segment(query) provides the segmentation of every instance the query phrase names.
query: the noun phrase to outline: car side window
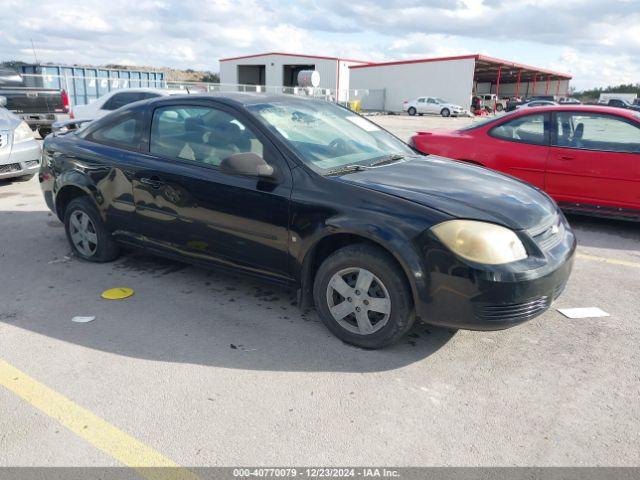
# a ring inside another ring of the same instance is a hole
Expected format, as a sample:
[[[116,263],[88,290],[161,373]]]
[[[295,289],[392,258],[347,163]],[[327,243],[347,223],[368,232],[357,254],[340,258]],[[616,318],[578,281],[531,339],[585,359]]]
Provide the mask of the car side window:
[[[625,153],[640,153],[640,127],[611,115],[586,112],[557,112],[556,117],[556,136],[554,144],[560,147]]]
[[[113,95],[110,99],[105,102],[101,108],[103,110],[107,110],[111,111],[134,102],[150,98],[157,97],[158,95],[154,93],[148,92],[121,92]]]
[[[504,140],[540,145],[548,145],[547,136],[545,132],[545,114],[532,114],[519,117],[503,123],[491,129],[488,133],[492,136]]]
[[[138,149],[141,138],[141,131],[142,121],[139,115],[133,114],[120,118],[114,122],[93,131],[89,134],[88,139],[100,143],[130,149]]]
[[[418,103],[424,103],[425,101],[425,99],[423,98],[419,98],[418,101]]]
[[[262,157],[264,156],[264,148],[262,143],[250,129],[232,115],[219,109],[186,105],[157,108],[154,112],[151,129],[150,142],[150,153],[158,156],[193,162],[216,167],[226,158],[237,153],[254,153]]]
[[[428,103],[435,104],[436,102],[433,98],[429,98],[428,101]]]

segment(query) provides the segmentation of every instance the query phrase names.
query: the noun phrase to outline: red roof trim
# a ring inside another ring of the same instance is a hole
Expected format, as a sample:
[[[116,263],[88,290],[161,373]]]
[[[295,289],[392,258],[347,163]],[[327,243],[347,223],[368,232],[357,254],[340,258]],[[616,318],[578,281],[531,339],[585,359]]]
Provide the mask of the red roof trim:
[[[367,64],[372,63],[367,61],[351,59],[335,57],[325,56],[312,55],[300,54],[277,52],[269,52],[265,53],[256,54],[241,56],[224,58],[219,60],[220,62],[237,60],[261,57],[273,55],[295,57],[310,58],[330,60],[335,60]]]
[[[348,67],[351,68],[362,68],[394,65],[407,64],[421,63],[434,62],[455,60],[470,59],[477,59],[478,55],[466,55],[445,57],[433,58],[427,58],[406,60],[385,62],[376,63],[372,63],[365,65],[359,65]]]
[[[479,60],[531,71],[568,79],[572,79],[572,76],[564,73],[548,70],[526,65],[478,54],[473,54],[469,55],[465,55],[444,57],[415,59],[398,61],[371,63],[364,65],[349,66],[350,69],[367,68],[371,68],[381,66],[386,66],[406,64],[449,61],[469,59]]]

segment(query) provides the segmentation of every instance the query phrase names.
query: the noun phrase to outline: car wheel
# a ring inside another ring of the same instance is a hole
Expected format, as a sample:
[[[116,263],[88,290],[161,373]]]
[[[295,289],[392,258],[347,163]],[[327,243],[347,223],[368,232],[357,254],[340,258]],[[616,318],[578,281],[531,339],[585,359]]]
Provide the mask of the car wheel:
[[[502,104],[497,104],[496,107],[496,111],[500,112],[503,111],[504,108]]]
[[[36,174],[29,174],[27,175],[19,176],[12,179],[12,181],[21,182],[26,182],[31,180],[35,175]]]
[[[450,110],[446,108],[443,108],[440,113],[442,117],[449,117],[450,115]]]
[[[404,275],[393,259],[383,249],[363,244],[358,244],[345,247],[335,252],[323,262],[317,272],[314,284],[314,299],[317,310],[322,321],[332,333],[345,342],[365,348],[374,349],[385,347],[399,340],[411,327],[415,319],[411,294]]]
[[[106,262],[116,259],[119,253],[119,247],[104,224],[96,207],[88,197],[80,197],[71,201],[65,210],[64,223],[68,240],[75,254],[85,260],[95,262]]]
[[[414,107],[410,107],[408,110],[408,114],[411,116],[414,116],[417,112],[415,108]]]

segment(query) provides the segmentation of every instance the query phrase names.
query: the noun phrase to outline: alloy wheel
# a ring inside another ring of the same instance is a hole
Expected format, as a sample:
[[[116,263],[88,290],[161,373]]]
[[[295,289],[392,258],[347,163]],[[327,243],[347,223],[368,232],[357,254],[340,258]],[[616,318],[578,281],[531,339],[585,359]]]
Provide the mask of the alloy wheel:
[[[378,331],[386,325],[389,319],[391,310],[391,299],[388,291],[380,279],[371,272],[363,268],[348,268],[339,271],[332,276],[327,286],[326,297],[330,313],[339,325],[349,332],[362,335],[369,335]]]
[[[91,219],[86,213],[81,210],[75,210],[70,217],[70,236],[74,246],[80,253],[87,257],[91,257],[96,253],[98,244],[98,236],[94,225]]]

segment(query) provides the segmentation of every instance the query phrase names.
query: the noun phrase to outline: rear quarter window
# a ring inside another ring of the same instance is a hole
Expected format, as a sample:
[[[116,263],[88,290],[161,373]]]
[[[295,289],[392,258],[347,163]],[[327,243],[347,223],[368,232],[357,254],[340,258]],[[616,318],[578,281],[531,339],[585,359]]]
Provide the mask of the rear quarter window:
[[[142,122],[142,117],[138,114],[131,114],[122,116],[107,124],[91,130],[84,138],[90,141],[111,146],[133,150],[138,150],[141,142]]]

